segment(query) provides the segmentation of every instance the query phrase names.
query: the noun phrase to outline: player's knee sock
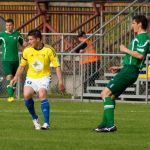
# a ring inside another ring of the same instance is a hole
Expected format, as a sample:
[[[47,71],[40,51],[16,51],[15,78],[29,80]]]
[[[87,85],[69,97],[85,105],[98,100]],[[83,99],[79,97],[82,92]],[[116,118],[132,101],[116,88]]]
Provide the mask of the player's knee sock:
[[[103,113],[102,120],[100,124],[99,125],[100,128],[106,127],[107,123],[107,121],[106,116],[104,111]]]
[[[8,80],[6,81],[7,87],[8,98],[9,97],[13,97],[14,91],[13,87],[10,86],[10,80]]]
[[[110,127],[114,125],[114,102],[110,97],[106,97],[105,99],[104,97],[104,103],[103,101],[104,105],[104,113],[106,117],[107,122],[107,126]]]
[[[12,88],[13,88],[13,94],[15,92],[16,88],[16,84],[14,84]]]
[[[43,113],[44,118],[44,122],[50,124],[49,122],[50,112],[50,108],[49,101],[46,99],[42,101],[41,104],[41,109]]]
[[[113,100],[114,104],[114,110],[116,107],[116,102],[117,101]]]
[[[106,127],[107,123],[106,115],[105,110],[104,108],[104,110],[101,123],[99,125],[100,128]],[[103,105],[104,107],[104,102],[105,100],[103,98]]]
[[[37,119],[38,117],[35,112],[34,106],[34,102],[32,98],[31,98],[27,100],[25,100],[25,105],[27,108],[32,117],[32,119]]]

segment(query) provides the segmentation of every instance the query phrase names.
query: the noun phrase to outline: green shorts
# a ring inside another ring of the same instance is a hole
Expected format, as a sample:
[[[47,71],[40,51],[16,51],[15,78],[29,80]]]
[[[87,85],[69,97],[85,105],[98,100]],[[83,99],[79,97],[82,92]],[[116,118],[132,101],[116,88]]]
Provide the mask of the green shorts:
[[[2,61],[2,68],[6,76],[9,75],[13,75],[14,76],[16,72],[19,65],[19,61]]]
[[[114,95],[116,97],[120,96],[126,89],[126,88],[130,86],[137,80],[139,73],[139,69],[136,67],[131,65],[127,65],[123,67],[110,81],[107,85],[107,89],[108,87],[111,91],[113,96]]]

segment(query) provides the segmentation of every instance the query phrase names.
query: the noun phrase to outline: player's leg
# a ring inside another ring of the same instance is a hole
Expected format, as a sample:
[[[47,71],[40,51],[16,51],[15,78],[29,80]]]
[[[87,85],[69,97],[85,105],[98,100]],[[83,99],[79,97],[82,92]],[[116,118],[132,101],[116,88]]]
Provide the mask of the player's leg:
[[[47,98],[47,90],[44,88],[40,88],[39,93],[39,98],[41,101],[41,108],[43,115],[44,119],[44,123],[42,127],[40,128],[44,129],[48,129],[50,125],[50,106],[49,102]]]
[[[101,96],[103,100],[104,112],[106,120],[107,120],[106,127],[113,127],[114,125],[114,112],[115,104],[113,99],[112,98],[112,92],[107,87],[102,91]]]
[[[44,119],[44,123],[42,127],[40,128],[44,129],[48,129],[50,126],[50,106],[49,102],[47,98],[47,92],[49,88],[49,85],[51,81],[51,77],[46,77],[48,76],[41,78],[38,83],[38,88],[39,98],[41,101],[41,108],[43,115]]]
[[[2,67],[6,77],[7,92],[8,96],[8,102],[13,102],[14,100],[13,96],[14,92],[13,87],[10,86],[10,82],[13,78],[13,73],[12,72],[13,68],[12,67],[11,62],[6,61],[2,61]]]
[[[19,61],[12,61],[11,64],[12,72],[13,78],[15,75],[19,65]],[[12,88],[11,86],[12,90],[12,94],[13,96],[16,89],[16,84],[14,84]]]
[[[35,86],[34,81],[31,80],[33,79],[26,79],[24,87],[24,94],[23,92],[24,96],[24,99],[25,105],[29,112],[32,118],[35,129],[39,130],[41,128],[39,123],[38,122],[38,117],[35,111],[34,102],[33,98],[32,97],[34,93],[36,90],[36,84]]]
[[[7,91],[8,97],[8,102],[13,102],[14,101],[13,94],[14,96],[14,91],[13,87],[10,86],[10,82],[13,78],[13,76],[11,75],[7,75],[6,78]]]
[[[115,108],[113,99],[111,98],[111,94],[112,94],[110,90],[111,89],[108,89],[107,87],[102,91],[101,96],[103,100],[103,108],[104,106],[103,118],[99,125],[97,126],[99,127],[94,130],[102,132],[100,131],[104,129],[102,128],[109,127],[113,127],[114,125],[114,108]]]
[[[136,80],[138,76],[138,69],[132,66],[124,66],[124,68],[115,76],[114,77],[108,84],[104,91],[101,94],[102,99],[103,97],[104,111],[106,117],[107,123],[106,127],[104,131],[108,132],[111,131],[115,131],[116,129],[116,127],[114,125],[114,112],[115,104],[113,100],[114,99],[120,95],[124,92],[126,88],[133,84]]]
[[[101,92],[101,96],[103,100],[104,113],[103,114],[103,119],[99,126],[100,129],[98,131],[102,132],[101,131],[101,128],[103,132],[103,128],[108,128],[115,127],[115,131],[116,129],[116,127],[114,125],[114,115],[115,103],[115,99],[116,95],[118,95],[122,93],[124,89],[124,86],[122,86],[122,73],[119,72],[115,77],[114,75],[114,78],[110,80],[106,88]],[[112,131],[114,131],[113,128]]]
[[[32,119],[37,119],[38,118],[35,112],[34,103],[34,101],[32,97],[34,93],[34,90],[29,86],[25,86],[24,89],[24,97],[25,105],[32,117]]]

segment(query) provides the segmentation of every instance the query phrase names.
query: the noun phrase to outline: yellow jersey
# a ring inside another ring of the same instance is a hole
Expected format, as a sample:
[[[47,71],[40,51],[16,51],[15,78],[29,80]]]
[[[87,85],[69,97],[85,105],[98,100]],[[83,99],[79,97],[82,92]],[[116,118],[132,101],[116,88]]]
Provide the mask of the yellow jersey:
[[[40,78],[45,76],[49,76],[51,73],[50,67],[50,63],[52,63],[53,67],[59,67],[60,65],[58,58],[54,49],[50,46],[45,44],[41,50],[37,50],[31,47],[29,47],[25,48],[23,52],[23,57],[22,55],[20,66],[24,66],[28,65],[27,77],[32,78]]]

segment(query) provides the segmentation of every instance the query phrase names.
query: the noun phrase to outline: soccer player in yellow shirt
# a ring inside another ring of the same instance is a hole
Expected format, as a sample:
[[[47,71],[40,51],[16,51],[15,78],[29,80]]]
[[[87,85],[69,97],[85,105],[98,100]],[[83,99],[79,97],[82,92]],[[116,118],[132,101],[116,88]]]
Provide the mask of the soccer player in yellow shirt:
[[[50,106],[49,102],[47,98],[47,90],[49,89],[49,85],[51,81],[51,77],[50,64],[51,62],[56,69],[56,73],[58,78],[58,85],[59,91],[63,92],[64,91],[64,87],[62,79],[62,75],[58,58],[56,54],[54,49],[48,45],[42,43],[42,36],[40,31],[36,29],[34,29],[28,32],[28,42],[30,46],[24,49],[23,54],[21,61],[21,62],[13,79],[10,84],[12,86],[16,83],[18,79],[22,74],[24,70],[26,65],[28,65],[28,68],[26,80],[24,86],[24,96],[25,104],[28,110],[32,117],[34,126],[36,130],[43,129],[49,129],[50,125],[49,117],[50,113]],[[35,111],[34,106],[34,101],[32,97],[34,93],[35,92],[39,93],[39,98],[41,101],[41,108],[44,118],[44,123],[41,127],[38,121],[38,117]]]

